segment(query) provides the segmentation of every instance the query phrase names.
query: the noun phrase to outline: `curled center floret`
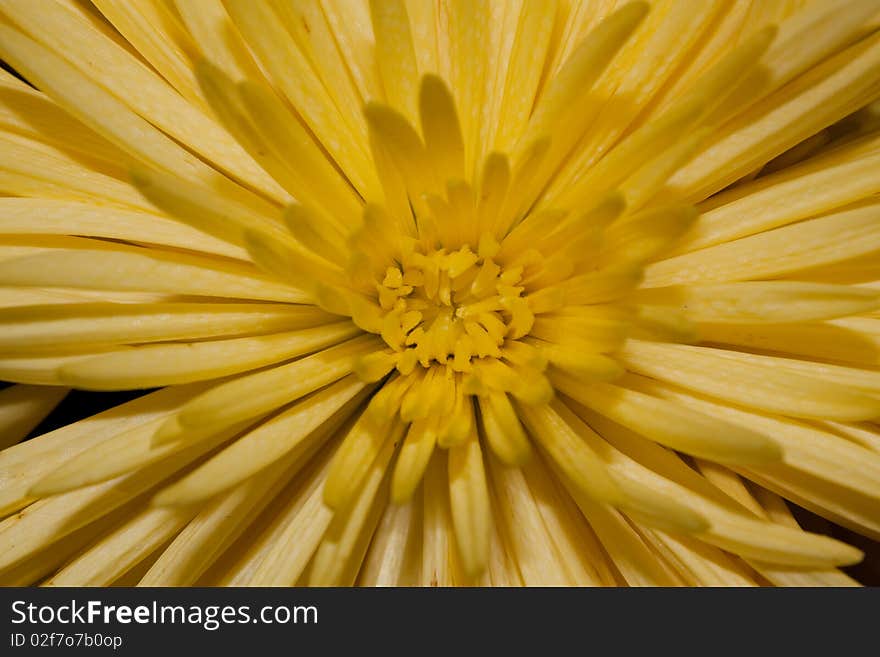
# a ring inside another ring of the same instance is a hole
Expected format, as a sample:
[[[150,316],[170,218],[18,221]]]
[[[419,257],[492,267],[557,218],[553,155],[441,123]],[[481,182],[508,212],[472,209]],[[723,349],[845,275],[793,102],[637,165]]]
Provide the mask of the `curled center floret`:
[[[406,259],[387,268],[383,279],[377,286],[380,306],[384,312],[381,334],[386,343],[398,354],[397,370],[409,374],[418,363],[427,368],[434,362],[449,365],[454,371],[469,372],[474,358],[499,358],[506,340],[514,340],[527,334],[535,318],[522,295],[524,287],[520,284],[524,267],[503,267],[492,259],[498,249],[483,245],[476,251],[466,244],[457,250],[435,249],[414,250]]]

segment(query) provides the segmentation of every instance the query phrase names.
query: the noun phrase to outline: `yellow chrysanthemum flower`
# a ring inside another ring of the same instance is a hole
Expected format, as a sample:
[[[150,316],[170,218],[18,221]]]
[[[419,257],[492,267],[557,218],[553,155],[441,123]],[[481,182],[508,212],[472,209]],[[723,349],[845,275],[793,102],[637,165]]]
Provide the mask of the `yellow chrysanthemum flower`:
[[[836,539],[800,529],[784,499],[871,538],[880,536],[880,119],[880,3],[876,0],[552,0],[91,0],[0,0],[0,55],[30,86],[7,74],[0,78],[0,376],[11,383],[0,399],[0,582],[7,584],[282,585],[856,585],[837,567],[858,563],[862,552]],[[69,390],[160,389],[94,416],[19,443]]]

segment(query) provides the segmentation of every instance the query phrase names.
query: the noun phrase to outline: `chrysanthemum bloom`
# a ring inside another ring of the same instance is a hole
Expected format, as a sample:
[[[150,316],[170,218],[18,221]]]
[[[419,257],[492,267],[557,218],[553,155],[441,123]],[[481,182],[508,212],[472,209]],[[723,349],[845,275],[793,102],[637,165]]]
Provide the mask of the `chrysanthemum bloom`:
[[[141,584],[854,585],[837,567],[860,561],[859,549],[798,527],[785,499],[871,538],[880,536],[880,148],[872,102],[880,95],[880,4],[875,0],[659,0],[644,2],[550,0],[176,0],[1,0],[0,56],[33,87],[6,75],[0,82],[0,378],[17,384],[0,392],[4,444],[0,460],[0,582],[68,585]],[[14,445],[69,389],[158,389],[104,413]]]

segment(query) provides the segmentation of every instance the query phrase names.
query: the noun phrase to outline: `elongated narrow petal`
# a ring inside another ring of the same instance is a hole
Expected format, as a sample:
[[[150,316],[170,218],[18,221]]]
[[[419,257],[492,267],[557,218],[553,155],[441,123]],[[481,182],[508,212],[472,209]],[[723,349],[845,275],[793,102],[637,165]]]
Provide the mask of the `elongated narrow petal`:
[[[717,461],[742,464],[759,463],[770,463],[782,459],[782,451],[770,436],[743,430],[738,426],[718,421],[710,416],[689,412],[682,408],[631,390],[607,384],[596,383],[588,386],[581,386],[569,377],[560,376],[554,379],[555,385],[563,392],[584,405],[658,442],[683,452]]]
[[[14,385],[0,391],[0,450],[11,446],[29,434],[55,407],[68,393],[70,389],[63,387],[48,387],[25,385]]]
[[[181,255],[168,256],[143,250],[102,251],[98,253],[84,249],[43,253],[42,254],[0,262],[0,280],[9,285],[111,289],[151,291],[189,295],[215,296],[221,293],[230,298],[234,298],[302,303],[309,300],[308,296],[294,289],[281,286],[248,267],[230,263],[221,268],[209,261]]]
[[[236,379],[214,388],[188,403],[173,418],[180,427],[189,428],[211,425],[216,426],[245,420],[266,414],[317,389],[342,378],[353,370],[353,360],[373,345],[372,336],[353,339],[334,347],[284,365]]]
[[[880,248],[880,223],[877,219],[880,207],[872,205],[862,207],[810,220],[660,261],[646,269],[645,287],[652,287],[701,281],[707,283],[775,278],[820,266],[833,264],[866,255]]]
[[[285,411],[235,441],[192,472],[160,493],[153,502],[158,505],[183,505],[210,498],[256,474],[296,449],[301,453],[319,444],[325,433],[345,420],[363,396],[364,384],[347,377],[298,402]],[[184,442],[188,442],[192,435],[191,431]]]
[[[719,350],[681,345],[655,345],[640,341],[631,341],[624,350],[625,363],[635,371],[659,378],[724,399],[755,408],[801,417],[826,417],[844,420],[865,420],[880,417],[880,400],[874,399],[853,388],[780,370],[770,372]],[[670,367],[669,356],[674,358],[674,366]]]
[[[693,285],[664,288],[652,288],[636,295],[637,299],[645,303],[683,307],[688,318],[696,322],[741,323],[783,323],[829,319],[862,313],[875,309],[880,303],[880,295],[871,289],[849,286],[781,281],[766,282],[749,282],[709,285]]]
[[[471,439],[464,444],[450,449],[448,468],[451,514],[457,541],[465,572],[471,576],[479,575],[486,567],[489,557],[489,545],[491,525],[491,511],[485,469],[478,439],[474,432]]]
[[[201,303],[137,304],[79,303],[78,304],[25,306],[0,310],[0,324],[2,331],[0,350],[13,350],[19,352],[81,350],[83,346],[181,340],[266,333],[277,329],[288,330],[311,325],[326,319],[327,314],[311,306],[290,306],[270,304]]]
[[[327,324],[288,333],[224,340],[174,344],[147,345],[124,351],[84,357],[68,365],[62,365],[57,372],[60,379],[78,387],[96,389],[120,389],[180,384],[230,375],[286,360],[328,347],[353,337],[360,331],[349,322]]]
[[[519,410],[533,438],[547,450],[553,460],[577,486],[594,499],[612,503],[618,502],[621,498],[617,487],[592,449],[581,440],[562,420],[554,408],[559,406],[558,400],[548,407],[531,407],[521,406]]]

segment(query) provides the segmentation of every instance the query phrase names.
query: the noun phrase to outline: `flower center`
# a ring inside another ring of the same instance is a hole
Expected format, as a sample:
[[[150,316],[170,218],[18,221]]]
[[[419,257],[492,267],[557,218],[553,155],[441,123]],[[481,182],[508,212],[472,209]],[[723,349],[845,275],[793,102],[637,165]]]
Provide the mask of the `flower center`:
[[[528,334],[535,318],[523,296],[523,266],[504,267],[492,258],[498,253],[498,244],[485,239],[475,251],[469,244],[452,251],[442,248],[416,248],[386,270],[383,280],[377,286],[379,304],[384,312],[380,336],[398,354],[396,367],[403,374],[409,374],[417,364],[428,369],[433,362],[448,365],[456,372],[469,372],[474,358],[500,358],[506,340],[514,340]]]

